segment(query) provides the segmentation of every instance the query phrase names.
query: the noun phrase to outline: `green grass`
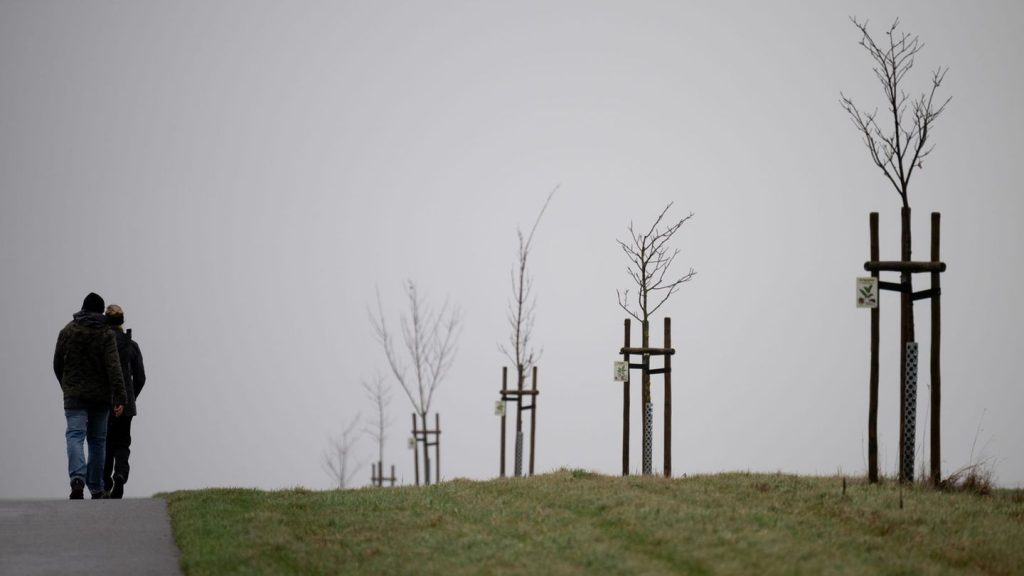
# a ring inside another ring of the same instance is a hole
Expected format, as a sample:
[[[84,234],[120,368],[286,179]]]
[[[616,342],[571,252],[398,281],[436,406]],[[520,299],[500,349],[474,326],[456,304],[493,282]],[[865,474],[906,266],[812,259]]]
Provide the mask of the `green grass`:
[[[740,473],[674,479],[602,476],[574,469],[537,477],[479,482],[456,480],[433,486],[318,492],[299,490],[269,492],[235,489],[216,489],[165,494],[186,574],[588,574],[592,573],[787,574],[1024,574],[1024,491],[995,491],[991,496],[938,492],[925,488],[904,489],[904,509],[900,510],[897,488],[892,482],[873,486],[851,482],[844,497],[840,479]]]

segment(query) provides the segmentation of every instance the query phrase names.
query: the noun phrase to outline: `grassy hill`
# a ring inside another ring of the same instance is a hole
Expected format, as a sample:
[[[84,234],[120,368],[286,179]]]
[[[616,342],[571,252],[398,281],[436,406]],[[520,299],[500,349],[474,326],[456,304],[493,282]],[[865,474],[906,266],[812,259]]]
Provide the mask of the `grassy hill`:
[[[735,473],[675,479],[602,476],[586,472],[565,470],[532,478],[479,482],[456,480],[433,486],[320,492],[218,489],[165,494],[186,574],[588,574],[592,573],[787,574],[930,574],[959,573],[1024,574],[1024,490],[1003,490],[984,496],[967,493],[943,493],[924,488],[904,489],[902,511],[894,482],[874,486],[851,482],[844,495],[840,478]]]

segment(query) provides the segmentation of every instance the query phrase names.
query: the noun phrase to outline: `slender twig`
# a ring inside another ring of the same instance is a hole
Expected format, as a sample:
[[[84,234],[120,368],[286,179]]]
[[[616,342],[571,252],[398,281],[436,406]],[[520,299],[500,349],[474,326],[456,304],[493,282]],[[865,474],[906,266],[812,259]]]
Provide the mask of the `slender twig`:
[[[447,376],[455,357],[458,337],[461,331],[461,316],[459,310],[445,301],[440,309],[435,311],[419,293],[414,281],[406,281],[406,293],[409,309],[408,314],[400,314],[399,322],[404,354],[397,350],[385,318],[382,301],[378,289],[376,313],[368,311],[375,338],[381,346],[390,369],[416,412],[425,418],[430,409],[435,392]]]
[[[384,376],[378,373],[372,382],[363,381],[361,385],[374,406],[374,421],[362,430],[374,440],[378,447],[378,462],[382,463],[384,459],[384,447],[387,437],[386,430],[392,421],[385,412],[392,399],[390,386],[386,386]]]
[[[352,479],[366,463],[362,461],[350,464],[354,445],[362,433],[357,427],[361,416],[357,415],[343,430],[340,435],[329,440],[329,447],[324,453],[324,469],[332,477],[339,489],[344,489],[350,486]]]
[[[881,85],[892,124],[891,130],[883,130],[877,119],[877,109],[871,112],[862,111],[849,97],[840,92],[840,103],[861,136],[872,161],[900,196],[903,206],[909,208],[909,183],[914,171],[923,167],[923,160],[935,149],[930,143],[931,129],[952,98],[947,98],[940,103],[935,98],[948,70],[940,67],[932,75],[930,90],[911,100],[900,85],[914,65],[916,56],[924,46],[916,35],[897,33],[898,18],[886,32],[888,43],[880,46],[869,33],[866,22],[850,19],[861,34],[860,44],[874,61],[873,72]],[[909,104],[911,118],[906,118]]]
[[[691,280],[697,274],[692,268],[681,276],[669,275],[670,268],[680,251],[676,249],[670,251],[668,244],[681,227],[693,217],[693,213],[663,228],[659,228],[673,203],[669,203],[657,217],[646,233],[637,233],[632,221],[629,226],[630,242],[616,240],[630,263],[627,273],[637,287],[636,308],[631,304],[629,296],[630,290],[617,291],[618,302],[620,307],[631,316],[641,322],[646,322],[679,288],[683,284]]]
[[[541,220],[554,195],[559,189],[560,184],[550,191],[531,228],[529,235],[524,236],[522,229],[517,229],[518,244],[517,265],[510,273],[512,294],[507,307],[506,315],[510,330],[508,346],[499,343],[499,349],[516,367],[517,371],[518,385],[522,384],[528,371],[534,366],[539,355],[532,345],[533,330],[535,322],[536,298],[533,293],[533,280],[528,270],[527,263],[533,244],[533,240]]]

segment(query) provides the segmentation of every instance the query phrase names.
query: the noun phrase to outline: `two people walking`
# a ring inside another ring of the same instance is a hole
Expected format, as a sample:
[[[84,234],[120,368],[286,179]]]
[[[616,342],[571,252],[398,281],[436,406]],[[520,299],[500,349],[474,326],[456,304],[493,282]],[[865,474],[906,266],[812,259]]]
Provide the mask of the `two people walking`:
[[[61,386],[67,425],[66,440],[71,499],[83,499],[87,487],[93,499],[121,498],[128,479],[131,436],[131,422],[136,413],[136,400],[146,381],[141,349],[123,329],[124,313],[118,305],[112,305],[104,310],[105,302],[98,294],[90,293],[83,301],[82,308],[61,331],[58,337],[53,360],[54,373]],[[88,459],[84,449],[88,444]]]

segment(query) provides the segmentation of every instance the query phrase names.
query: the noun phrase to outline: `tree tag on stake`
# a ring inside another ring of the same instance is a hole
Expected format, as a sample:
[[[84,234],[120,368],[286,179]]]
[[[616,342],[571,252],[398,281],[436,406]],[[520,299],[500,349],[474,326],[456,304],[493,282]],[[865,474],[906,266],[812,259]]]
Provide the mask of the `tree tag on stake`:
[[[409,437],[408,440],[408,449],[413,450],[415,449],[416,445],[416,439],[413,437]]]
[[[614,381],[625,382],[629,380],[629,370],[628,363],[624,361],[615,361],[613,367],[614,377]]]
[[[857,308],[869,308],[873,309],[878,307],[878,279],[873,277],[858,277],[856,282],[857,286]]]
[[[506,412],[505,403],[502,399],[495,402],[494,413],[497,416],[505,416]]]

